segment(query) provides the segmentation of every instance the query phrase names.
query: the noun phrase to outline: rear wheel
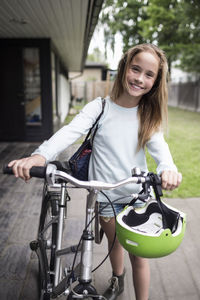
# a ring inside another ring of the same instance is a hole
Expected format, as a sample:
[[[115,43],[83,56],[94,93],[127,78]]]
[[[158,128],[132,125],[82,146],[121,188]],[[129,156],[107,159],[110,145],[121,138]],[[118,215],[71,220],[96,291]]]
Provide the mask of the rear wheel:
[[[38,238],[40,251],[39,263],[40,283],[39,281],[40,289],[40,300],[45,300],[50,298],[49,288],[53,286],[54,276],[55,263],[56,253],[57,231],[58,227],[57,221],[58,211],[58,206],[59,194],[50,193],[45,191],[43,199],[41,213],[40,217],[39,230]]]

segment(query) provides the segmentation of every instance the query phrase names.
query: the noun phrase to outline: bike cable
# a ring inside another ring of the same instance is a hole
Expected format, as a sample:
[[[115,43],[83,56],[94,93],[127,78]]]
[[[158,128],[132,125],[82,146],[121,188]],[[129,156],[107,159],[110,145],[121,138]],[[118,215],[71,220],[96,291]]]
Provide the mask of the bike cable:
[[[70,278],[74,276],[74,272],[75,264],[79,248],[81,244],[81,242],[83,238],[83,234],[82,234],[77,247],[76,251],[74,255],[73,263],[72,264],[72,268],[69,277]],[[114,246],[114,245],[116,238],[116,232],[111,246],[107,255],[106,256],[99,265],[92,270],[92,272],[96,271],[106,260],[109,256]],[[116,200],[112,202],[109,198],[105,193],[101,191],[101,192],[107,199],[109,203],[106,204],[99,212],[103,211],[103,209],[104,209],[110,204],[112,208],[114,214],[115,220],[116,218],[116,214],[113,206],[113,202],[115,202],[119,200],[120,199],[116,199]],[[93,217],[90,221],[85,227],[83,231],[87,230],[87,229],[91,223],[92,223],[96,216],[96,214],[95,213]]]

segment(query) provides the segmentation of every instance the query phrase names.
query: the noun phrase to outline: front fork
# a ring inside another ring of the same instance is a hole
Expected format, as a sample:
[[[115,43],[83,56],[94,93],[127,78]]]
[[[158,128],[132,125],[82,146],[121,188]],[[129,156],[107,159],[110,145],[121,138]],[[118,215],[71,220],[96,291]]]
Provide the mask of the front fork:
[[[63,227],[64,219],[66,211],[66,185],[64,182],[61,186],[61,197],[59,205],[60,206],[59,213],[58,225],[57,244],[56,251],[58,251],[62,249],[62,245]],[[59,284],[60,277],[61,257],[57,256],[56,255],[55,269],[54,286],[57,286],[58,282]]]
[[[86,220],[85,229],[83,233],[82,242],[81,256],[80,269],[80,275],[79,282],[82,283],[88,283],[92,281],[92,275],[93,255],[93,242],[94,238],[93,229],[93,222],[92,222],[94,214],[95,204],[97,197],[98,191],[94,190],[93,190],[88,194],[87,198],[86,213]]]

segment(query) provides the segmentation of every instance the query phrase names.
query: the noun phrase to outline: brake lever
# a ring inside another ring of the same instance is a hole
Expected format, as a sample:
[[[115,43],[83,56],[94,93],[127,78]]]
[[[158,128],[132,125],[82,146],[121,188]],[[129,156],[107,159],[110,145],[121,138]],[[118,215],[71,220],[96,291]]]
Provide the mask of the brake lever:
[[[149,177],[150,177],[153,188],[156,195],[156,196],[160,197],[163,196],[162,187],[162,182],[161,177],[156,174],[152,173],[149,173]]]

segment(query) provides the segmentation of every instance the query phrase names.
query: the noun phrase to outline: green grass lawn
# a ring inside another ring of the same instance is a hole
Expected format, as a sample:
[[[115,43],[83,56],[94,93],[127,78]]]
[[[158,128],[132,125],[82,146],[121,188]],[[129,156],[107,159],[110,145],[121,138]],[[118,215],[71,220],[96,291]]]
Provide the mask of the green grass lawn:
[[[179,188],[171,192],[165,192],[164,195],[166,197],[179,197],[183,198],[194,197],[200,197],[200,113],[192,112],[176,108],[169,107],[169,113],[168,132],[165,136],[166,142],[167,140],[169,146],[175,163],[183,176],[183,180]],[[155,163],[147,153],[147,158],[148,166],[150,170],[155,170]]]

